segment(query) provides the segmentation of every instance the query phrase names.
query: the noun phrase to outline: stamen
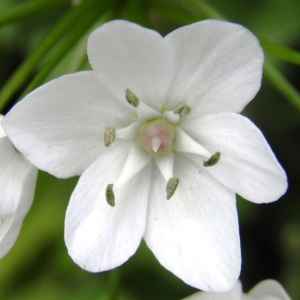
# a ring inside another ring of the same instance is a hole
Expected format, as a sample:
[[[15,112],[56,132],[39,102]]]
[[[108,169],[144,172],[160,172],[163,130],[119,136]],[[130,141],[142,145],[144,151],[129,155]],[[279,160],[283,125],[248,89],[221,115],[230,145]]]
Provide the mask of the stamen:
[[[180,112],[184,109],[185,105],[185,102],[183,101],[179,103],[178,103],[174,109],[174,111],[173,109],[174,114],[180,114]]]
[[[173,152],[172,152],[167,155],[161,156],[162,157],[157,157],[155,158],[156,164],[162,175],[166,181],[167,183],[169,179],[169,178],[173,177],[173,172],[174,166],[175,156]]]
[[[176,190],[179,183],[179,179],[177,178],[171,177],[168,181],[166,188],[167,195],[166,198],[168,200],[173,196]]]
[[[174,150],[181,152],[188,153],[196,154],[201,156],[205,158],[205,159],[209,159],[210,158],[212,154],[205,148],[200,144],[192,138],[179,127],[177,127],[176,130],[176,138],[174,148]]]
[[[178,103],[174,109],[174,111],[173,109],[174,114],[178,114],[181,118],[182,117],[190,113],[191,111],[191,107],[186,105],[184,101],[183,101],[179,103]]]
[[[134,140],[136,136],[137,131],[140,124],[138,123],[140,122],[134,122],[129,125],[123,128],[117,129],[116,132],[116,138],[126,140]]]
[[[217,152],[211,156],[208,160],[203,162],[203,165],[206,167],[208,167],[216,165],[219,161],[221,157],[221,152]]]
[[[125,94],[127,102],[131,105],[136,108],[138,107],[137,114],[139,120],[147,120],[157,118],[160,116],[160,113],[142,101],[140,101],[137,95],[133,93],[130,89],[125,89]]]
[[[126,89],[125,91],[126,99],[128,102],[130,104],[135,107],[138,107],[139,105],[139,99],[130,89]]]
[[[108,184],[106,188],[105,194],[106,200],[107,203],[112,207],[116,206],[115,205],[115,196],[113,190],[113,184]]]
[[[184,115],[188,115],[191,111],[191,107],[190,106],[186,106],[184,109],[184,113],[183,111]]]
[[[161,145],[161,139],[158,137],[154,137],[151,142],[152,148],[152,149],[155,153],[157,152]]]
[[[104,144],[107,148],[108,147],[112,144],[116,137],[116,131],[115,127],[111,126],[107,126],[105,129],[104,134]]]
[[[171,123],[174,124],[179,124],[180,120],[180,116],[177,114],[176,114],[172,111],[165,111],[162,115],[163,117]]]

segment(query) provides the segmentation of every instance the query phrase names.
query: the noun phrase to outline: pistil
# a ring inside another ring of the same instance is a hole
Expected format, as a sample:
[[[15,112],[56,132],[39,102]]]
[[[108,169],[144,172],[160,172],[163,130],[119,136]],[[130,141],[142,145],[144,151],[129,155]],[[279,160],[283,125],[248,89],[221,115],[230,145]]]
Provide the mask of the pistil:
[[[146,123],[142,124],[138,130],[137,139],[141,147],[148,152],[151,156],[156,157],[162,156],[167,154],[171,152],[173,148],[174,138],[175,134],[174,130],[173,125],[166,120],[161,118],[158,118]]]
[[[152,149],[156,154],[161,145],[161,139],[158,137],[154,137],[151,142],[152,146]]]

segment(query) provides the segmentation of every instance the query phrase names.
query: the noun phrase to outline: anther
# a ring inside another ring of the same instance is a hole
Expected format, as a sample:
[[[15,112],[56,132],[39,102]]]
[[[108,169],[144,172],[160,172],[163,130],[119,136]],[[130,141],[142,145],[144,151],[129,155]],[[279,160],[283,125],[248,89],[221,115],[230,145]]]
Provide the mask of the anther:
[[[208,160],[203,162],[203,165],[206,167],[208,167],[216,165],[219,161],[221,157],[221,152],[217,152],[211,156]]]
[[[176,190],[179,183],[179,179],[177,178],[171,177],[168,181],[167,183],[166,190],[167,193],[166,198],[168,200],[173,196]]]
[[[115,205],[115,196],[113,190],[113,184],[108,184],[106,188],[105,195],[107,204],[111,206],[112,207],[116,206]]]
[[[116,137],[116,131],[115,127],[111,126],[107,126],[105,129],[104,134],[104,144],[107,148],[108,147],[112,144]]]
[[[184,101],[183,101],[179,103],[178,103],[174,109],[174,111],[173,109],[174,114],[178,114],[181,118],[182,117],[190,113],[191,111],[191,107],[186,105]]]
[[[128,102],[130,104],[135,107],[138,107],[139,103],[139,99],[130,89],[126,89],[125,91],[126,99]]]

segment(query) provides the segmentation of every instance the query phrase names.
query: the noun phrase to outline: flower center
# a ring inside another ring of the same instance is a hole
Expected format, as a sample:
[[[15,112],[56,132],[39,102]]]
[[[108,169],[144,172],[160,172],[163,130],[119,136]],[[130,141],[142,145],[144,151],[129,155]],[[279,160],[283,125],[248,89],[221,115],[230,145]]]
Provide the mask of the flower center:
[[[175,133],[173,125],[166,120],[161,118],[155,119],[142,124],[138,130],[137,139],[141,147],[148,152],[151,156],[155,157],[159,157],[167,154],[171,152],[173,148],[174,139]]]
[[[103,136],[104,146],[110,147],[116,138],[132,141],[136,139],[139,146],[147,152],[150,156],[155,158],[156,163],[162,175],[166,181],[166,200],[171,199],[176,191],[181,179],[173,176],[174,155],[170,155],[174,148],[178,151],[188,153],[197,154],[208,159],[202,162],[204,167],[210,167],[216,165],[219,161],[221,157],[221,152],[217,152],[213,155],[207,150],[190,137],[179,128],[176,129],[177,139],[175,144],[175,127],[180,125],[182,120],[191,112],[191,108],[183,101],[177,104],[173,110],[168,110],[161,112],[156,111],[143,102],[139,100],[138,96],[129,89],[125,89],[125,96],[128,103],[136,109],[138,118],[135,122],[124,128],[118,129],[110,125],[105,127]],[[105,191],[105,196],[107,204],[113,208],[115,205],[115,197],[114,188],[119,188],[126,182],[139,172],[149,161],[144,156],[134,144],[132,149],[129,153],[122,171],[115,185],[111,183],[108,184]],[[138,162],[135,166],[135,158],[138,154]]]

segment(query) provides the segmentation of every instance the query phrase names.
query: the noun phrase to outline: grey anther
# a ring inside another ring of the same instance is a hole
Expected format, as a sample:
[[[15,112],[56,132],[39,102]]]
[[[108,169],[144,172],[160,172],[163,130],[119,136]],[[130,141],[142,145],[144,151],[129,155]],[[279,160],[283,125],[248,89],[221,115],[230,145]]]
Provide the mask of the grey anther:
[[[216,165],[219,161],[221,157],[221,152],[217,152],[211,156],[208,160],[203,162],[203,165],[206,167],[208,167]]]
[[[138,107],[139,103],[139,99],[130,89],[126,89],[125,91],[126,99],[128,102],[130,104],[135,107]]]
[[[179,183],[179,179],[177,178],[172,177],[168,180],[166,188],[167,195],[166,197],[168,201],[174,194],[176,190]]]
[[[105,194],[106,200],[107,203],[112,207],[116,206],[115,205],[115,196],[113,190],[113,184],[108,184],[106,188]]]
[[[191,111],[191,107],[186,105],[185,101],[181,101],[183,102],[178,103],[174,109],[174,111],[173,109],[174,114],[178,114],[181,118],[182,117],[190,113]]]
[[[116,137],[116,131],[115,127],[111,126],[107,126],[105,129],[104,134],[104,144],[107,148],[108,147],[112,144]]]

